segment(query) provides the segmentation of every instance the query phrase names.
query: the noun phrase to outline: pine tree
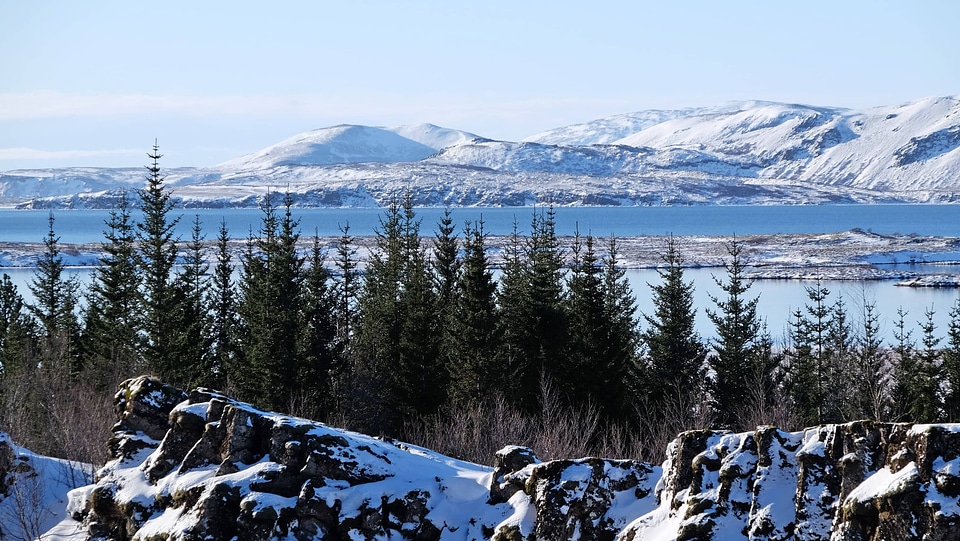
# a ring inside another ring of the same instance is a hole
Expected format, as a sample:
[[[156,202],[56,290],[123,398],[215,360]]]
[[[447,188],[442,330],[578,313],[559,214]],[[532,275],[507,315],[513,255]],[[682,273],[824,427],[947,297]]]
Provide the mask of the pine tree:
[[[297,345],[300,331],[302,300],[301,292],[303,259],[296,251],[298,221],[293,219],[291,211],[292,200],[289,195],[284,198],[285,213],[279,218],[268,193],[262,205],[263,215],[258,237],[250,237],[242,262],[238,312],[243,325],[240,344],[243,352],[241,360],[230,373],[228,378],[242,398],[276,411],[289,411],[292,398],[303,397],[303,385],[312,383],[298,381]]]
[[[514,222],[513,230],[504,249],[504,259],[496,297],[497,303],[497,336],[501,338],[497,352],[497,365],[507,376],[505,380],[507,386],[502,389],[503,394],[512,404],[530,413],[537,409],[538,374],[533,363],[529,362],[528,351],[533,340],[532,332],[527,319],[527,309],[530,293],[528,270],[523,249],[523,240],[519,232],[518,224]]]
[[[44,242],[45,250],[39,258],[33,280],[29,283],[29,288],[36,301],[28,305],[29,310],[36,318],[42,329],[41,353],[46,367],[75,375],[81,371],[81,352],[79,323],[75,312],[78,302],[79,282],[73,277],[68,278],[64,276],[65,266],[59,247],[59,239],[54,230],[54,216],[51,211],[48,218],[49,230]]]
[[[898,319],[894,322],[893,367],[894,384],[891,395],[894,405],[894,419],[899,421],[920,422],[920,419],[916,417],[916,408],[914,408],[916,383],[914,379],[918,373],[919,367],[916,359],[915,344],[912,338],[912,331],[907,329],[905,320],[908,313],[901,306],[897,313]]]
[[[396,433],[402,423],[398,413],[401,407],[395,394],[395,371],[400,363],[400,346],[403,310],[401,294],[406,264],[409,256],[404,215],[399,202],[395,198],[387,208],[376,231],[375,249],[371,251],[364,278],[362,293],[358,300],[359,315],[354,334],[351,395],[348,399],[362,424],[359,428],[364,431],[376,433]]]
[[[533,333],[526,352],[528,362],[534,369],[528,372],[538,374],[538,381],[526,382],[539,389],[540,380],[546,379],[563,387],[569,371],[566,360],[568,328],[564,309],[563,264],[564,256],[555,232],[555,212],[552,206],[545,209],[535,210],[526,252],[529,263],[529,289],[528,304],[525,308],[525,319],[516,323],[528,327]]]
[[[757,313],[758,297],[746,298],[752,283],[744,278],[745,264],[742,258],[743,244],[734,239],[726,246],[730,261],[723,262],[727,277],[726,283],[714,277],[714,281],[727,295],[723,301],[710,294],[710,298],[719,311],[706,310],[706,314],[716,328],[717,340],[714,346],[715,352],[707,358],[714,375],[708,383],[715,413],[720,427],[733,428],[739,412],[746,408],[752,408],[752,390],[746,382],[755,381],[755,375],[762,370],[757,366],[760,323]]]
[[[888,386],[889,372],[880,332],[879,321],[874,302],[863,302],[862,329],[855,341],[855,371],[852,381],[854,388],[853,398],[856,404],[857,418],[866,418],[885,422],[889,417],[889,405]]]
[[[940,352],[938,345],[942,339],[936,335],[936,326],[934,322],[935,313],[932,307],[925,310],[925,319],[920,323],[922,348],[916,352],[916,371],[912,378],[912,396],[911,417],[918,422],[930,423],[940,421]]]
[[[467,224],[464,243],[465,254],[455,291],[454,302],[447,321],[449,328],[446,359],[451,374],[450,395],[455,404],[480,403],[492,399],[494,395],[506,389],[511,376],[506,368],[497,363],[496,354],[499,343],[501,329],[498,325],[496,306],[496,286],[486,248],[486,236],[482,219],[475,227]]]
[[[843,298],[839,296],[830,309],[829,323],[827,332],[826,365],[824,388],[824,422],[838,423],[854,419],[855,411],[852,394],[850,388],[855,372],[854,348],[852,332]]]
[[[331,412],[335,405],[331,399],[331,383],[336,371],[340,369],[342,351],[336,336],[336,325],[334,309],[336,301],[332,287],[330,273],[325,266],[325,257],[319,241],[319,237],[315,234],[309,258],[309,265],[304,272],[303,284],[302,317],[297,379],[302,384],[302,396],[306,407],[303,413],[311,418],[323,418]]]
[[[214,386],[217,382],[212,353],[212,321],[206,304],[209,288],[209,266],[206,261],[200,218],[196,216],[192,227],[191,240],[186,246],[182,268],[176,273],[171,285],[173,293],[171,320],[174,324],[175,331],[168,342],[172,354],[167,356],[178,360],[167,372],[168,382],[187,388],[198,386]]]
[[[361,283],[361,276],[358,270],[357,249],[354,243],[354,237],[349,234],[349,222],[341,227],[341,234],[337,243],[337,257],[335,263],[337,274],[334,285],[336,328],[341,350],[346,349],[351,339],[357,316],[357,305]]]
[[[598,403],[607,411],[610,418],[624,422],[631,421],[635,414],[630,393],[638,391],[638,382],[639,350],[641,341],[637,314],[637,301],[625,271],[620,265],[618,240],[614,237],[610,237],[607,246],[607,253],[602,259],[603,272],[604,324],[606,328],[605,345],[606,373],[601,384],[607,389],[598,397]]]
[[[643,386],[647,389],[648,415],[655,417],[663,415],[663,408],[674,405],[695,403],[703,389],[705,370],[706,349],[695,329],[695,310],[693,304],[693,282],[684,282],[683,261],[675,239],[669,236],[662,259],[666,267],[657,271],[663,281],[657,285],[650,285],[653,295],[654,313],[642,315],[648,326],[642,333],[642,339],[647,349],[647,355],[642,368]]]
[[[419,224],[410,223],[414,216],[408,202],[405,206],[406,239],[409,244],[407,257],[400,294],[400,310],[402,315],[400,323],[399,362],[394,373],[393,394],[397,400],[396,407],[403,419],[407,420],[436,413],[445,401],[449,380],[448,368],[441,360],[440,354],[442,314],[440,303],[428,265],[426,253],[419,240]]]
[[[146,187],[137,191],[143,216],[141,221],[136,224],[142,279],[141,295],[143,310],[143,332],[144,336],[143,353],[147,368],[162,378],[167,378],[175,372],[179,362],[171,342],[179,331],[170,315],[176,310],[172,271],[178,252],[178,239],[174,239],[174,229],[180,218],[170,218],[174,205],[164,185],[164,179],[160,173],[159,161],[162,156],[159,152],[159,148],[156,143],[148,156],[153,162],[147,167],[148,173]]]
[[[949,320],[947,332],[947,347],[943,349],[941,373],[945,385],[943,401],[944,421],[949,422],[960,422],[960,297],[954,303],[949,312]]]
[[[582,240],[577,228],[571,248],[572,259],[567,280],[567,295],[565,299],[566,318],[569,323],[569,347],[565,356],[568,360],[560,369],[554,379],[560,391],[568,394],[576,407],[581,408],[589,404],[596,404],[602,409],[601,414],[605,419],[618,416],[620,407],[615,400],[607,400],[617,394],[611,384],[611,371],[618,368],[607,355],[608,335],[610,329],[606,317],[606,312],[603,270],[594,248],[594,240],[591,235]]]
[[[437,293],[437,299],[438,313],[443,320],[448,320],[449,310],[453,303],[457,278],[461,262],[459,256],[459,240],[455,232],[451,211],[448,207],[444,212],[434,236],[432,251],[433,255],[431,266],[433,272],[434,288]]]
[[[101,389],[108,390],[124,379],[140,373],[143,369],[139,346],[139,331],[142,327],[139,301],[140,269],[137,257],[134,226],[132,222],[127,195],[123,194],[116,209],[111,212],[106,223],[105,241],[101,246],[105,254],[92,274],[91,284],[88,290],[83,333],[85,361],[85,379]]]
[[[32,359],[35,351],[37,331],[34,320],[30,317],[23,299],[9,275],[4,273],[0,282],[0,394],[8,383],[15,381],[15,376],[29,370],[27,359]],[[0,411],[0,420],[2,420],[3,411]]]
[[[221,221],[216,242],[216,262],[206,302],[211,308],[210,337],[212,387],[221,388],[226,385],[226,375],[238,361],[239,347],[237,308],[237,301],[233,276],[234,268],[229,247],[230,236],[225,221]]]
[[[7,332],[10,328],[21,315],[25,307],[22,296],[18,293],[16,285],[12,283],[10,276],[4,273],[0,282],[0,371],[3,367],[3,353],[5,349]]]
[[[829,333],[832,319],[831,307],[827,302],[830,293],[818,278],[815,286],[804,287],[811,304],[807,304],[803,311],[797,310],[794,314],[791,330],[792,351],[790,352],[791,362],[788,372],[788,392],[792,399],[802,422],[807,425],[823,424],[827,420],[827,394],[831,375],[829,343]]]

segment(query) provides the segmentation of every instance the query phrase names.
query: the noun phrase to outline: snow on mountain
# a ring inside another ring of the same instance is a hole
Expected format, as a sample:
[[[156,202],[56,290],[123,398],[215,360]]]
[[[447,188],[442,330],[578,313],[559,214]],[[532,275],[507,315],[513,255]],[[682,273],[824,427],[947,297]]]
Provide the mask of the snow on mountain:
[[[267,191],[290,190],[297,204],[308,206],[378,206],[407,191],[413,195],[415,204],[423,206],[515,205],[547,200],[568,205],[765,204],[907,202],[939,203],[960,201],[960,95],[861,110],[756,101],[732,103],[717,107],[631,113],[548,131],[517,142],[489,140],[467,132],[426,124],[385,128],[343,125],[303,133],[256,152],[208,169],[183,169],[167,172],[168,182],[186,206],[251,206]],[[134,169],[75,169],[0,172],[0,205],[110,207],[120,191],[142,183],[144,172]]]
[[[782,104],[766,103],[734,112],[671,119],[619,140],[618,144],[704,152],[727,161],[735,161],[758,169],[756,176],[761,179],[842,186],[896,192],[943,189],[956,190],[960,177],[960,96],[940,98],[931,98],[897,106],[879,107],[861,111]]]
[[[220,164],[218,168],[226,170],[237,170],[266,169],[279,166],[306,166],[351,163],[386,162],[410,162],[420,160],[434,153],[437,149],[384,128],[352,125],[339,125],[302,133],[257,152]],[[430,134],[429,130],[420,130],[421,134]]]
[[[760,102],[735,102],[717,107],[688,108],[673,110],[649,110],[616,115],[587,122],[552,129],[524,138],[522,142],[532,142],[550,145],[575,146],[602,144],[612,144],[619,140],[653,126],[672,119],[735,111],[752,106]]]
[[[440,127],[429,123],[415,125],[408,125],[386,128],[387,131],[391,131],[403,137],[437,150],[471,141],[481,137],[468,132]]]

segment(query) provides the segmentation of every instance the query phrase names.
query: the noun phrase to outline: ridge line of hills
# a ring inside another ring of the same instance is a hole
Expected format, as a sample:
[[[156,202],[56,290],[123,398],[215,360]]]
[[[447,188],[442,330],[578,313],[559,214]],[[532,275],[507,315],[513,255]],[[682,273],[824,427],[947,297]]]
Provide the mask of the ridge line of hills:
[[[623,205],[883,203],[949,203],[960,201],[960,94],[860,110],[758,101],[736,102],[717,107],[640,111],[557,128],[513,142],[489,139],[469,132],[426,124],[392,127],[338,125],[302,133],[250,154],[207,168],[177,168],[163,171],[176,196],[188,207],[252,207],[268,191],[290,191],[297,206],[359,207],[382,206],[401,193],[410,193],[417,206],[524,206],[548,200],[558,205]],[[143,184],[143,168],[84,168],[0,171],[0,205],[33,208],[112,208],[121,192]]]

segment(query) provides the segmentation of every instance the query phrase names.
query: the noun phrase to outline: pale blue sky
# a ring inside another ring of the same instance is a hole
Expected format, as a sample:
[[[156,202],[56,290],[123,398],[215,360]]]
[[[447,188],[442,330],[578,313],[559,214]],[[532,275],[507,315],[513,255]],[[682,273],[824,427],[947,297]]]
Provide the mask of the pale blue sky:
[[[155,138],[159,139],[166,167],[211,165],[258,149],[303,131],[343,123],[392,126],[428,122],[497,139],[516,140],[553,127],[644,109],[718,105],[728,101],[753,99],[860,108],[960,93],[960,56],[957,45],[960,3],[952,0],[904,1],[619,1],[339,2],[100,1],[96,2],[0,0],[0,169],[75,166],[140,166]]]

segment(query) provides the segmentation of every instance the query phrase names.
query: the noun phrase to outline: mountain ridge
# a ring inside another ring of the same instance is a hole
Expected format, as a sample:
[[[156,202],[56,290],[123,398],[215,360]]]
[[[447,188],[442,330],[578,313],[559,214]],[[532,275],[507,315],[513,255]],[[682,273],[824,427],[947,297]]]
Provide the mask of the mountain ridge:
[[[417,206],[524,205],[548,200],[563,205],[875,203],[879,202],[948,203],[960,200],[960,94],[860,110],[762,101],[735,102],[715,107],[641,111],[548,130],[516,142],[490,139],[465,131],[428,124],[382,127],[343,124],[301,133],[256,152],[207,168],[180,168],[168,171],[166,177],[186,206],[250,206],[268,191],[289,190],[296,204],[306,206],[381,206],[403,193],[411,193]],[[0,172],[0,204],[30,207],[102,207],[115,200],[119,191],[143,183],[142,171],[130,169],[67,168]]]

